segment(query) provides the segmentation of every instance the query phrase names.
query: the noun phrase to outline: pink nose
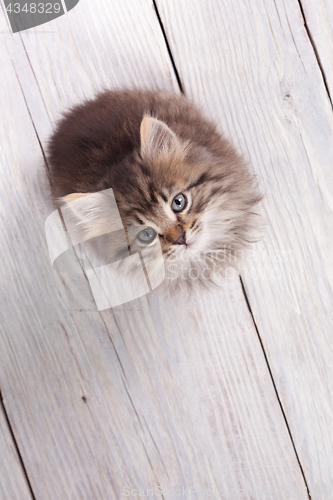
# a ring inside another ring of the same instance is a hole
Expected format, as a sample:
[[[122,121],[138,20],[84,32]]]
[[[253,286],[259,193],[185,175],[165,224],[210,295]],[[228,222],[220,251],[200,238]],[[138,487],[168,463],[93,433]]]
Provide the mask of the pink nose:
[[[186,235],[184,230],[179,237],[173,242],[173,244],[184,245],[186,244]]]

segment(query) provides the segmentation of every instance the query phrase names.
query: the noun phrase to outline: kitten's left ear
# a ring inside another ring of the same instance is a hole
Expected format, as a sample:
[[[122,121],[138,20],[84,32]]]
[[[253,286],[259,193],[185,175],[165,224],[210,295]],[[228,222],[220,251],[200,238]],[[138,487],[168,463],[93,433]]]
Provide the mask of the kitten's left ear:
[[[92,193],[72,193],[60,198],[59,200],[62,204],[67,203],[68,203],[75,200],[85,196]]]
[[[150,116],[146,115],[142,120],[140,129],[141,149],[141,156],[143,157],[150,156],[148,157],[156,156],[160,154],[166,154],[174,152],[179,146],[179,141],[173,131],[163,122]]]
[[[70,193],[72,194],[68,194],[59,199],[64,203],[68,203],[71,201],[76,200],[83,197],[83,196],[87,196],[87,194],[92,194],[90,193]]]

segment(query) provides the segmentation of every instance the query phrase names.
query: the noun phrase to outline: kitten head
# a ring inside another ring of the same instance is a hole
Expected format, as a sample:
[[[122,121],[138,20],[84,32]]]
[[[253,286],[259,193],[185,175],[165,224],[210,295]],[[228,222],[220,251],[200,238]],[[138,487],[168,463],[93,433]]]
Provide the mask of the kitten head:
[[[167,281],[172,285],[186,284],[190,286],[199,281],[204,284],[212,281],[214,272],[221,273],[228,266],[236,266],[239,254],[252,240],[258,224],[253,208],[261,199],[254,178],[245,162],[224,139],[212,150],[191,141],[182,139],[165,123],[147,114],[140,124],[140,145],[117,169],[113,169],[101,182],[101,189],[112,187],[123,224],[127,228],[131,246],[135,245],[139,249],[153,249],[158,241],[161,246],[165,262]],[[88,215],[81,215],[81,226],[93,236],[97,223],[109,225],[108,210],[94,204],[89,206]],[[61,200],[67,202],[85,195],[74,192]]]

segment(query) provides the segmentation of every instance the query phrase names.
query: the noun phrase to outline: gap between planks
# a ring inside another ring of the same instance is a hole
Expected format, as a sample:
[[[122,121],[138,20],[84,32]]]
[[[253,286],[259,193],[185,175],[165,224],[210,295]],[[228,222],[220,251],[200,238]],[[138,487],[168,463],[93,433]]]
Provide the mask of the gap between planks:
[[[239,275],[240,283],[243,295],[253,323],[265,360],[273,386],[285,423],[292,445],[306,488],[309,499],[312,500],[311,496],[303,468],[298,455],[288,421],[280,398],[278,392],[271,368],[268,359],[252,310],[244,285],[241,275]],[[172,65],[181,92],[185,95],[179,72],[174,59],[164,26],[155,0],[153,0],[153,5],[156,13],[157,19],[161,29]],[[306,23],[306,21],[301,3],[301,0],[298,0],[303,18],[306,31],[313,47],[324,82],[327,93],[329,98],[332,103],[326,80],[325,74],[323,69],[309,29]]]
[[[303,8],[302,1],[303,0],[298,0],[298,2],[301,14],[306,32],[312,47],[319,67],[323,80],[324,85],[330,102],[333,109],[333,103],[332,98],[330,94],[329,88],[325,71],[315,42],[313,37],[309,26],[307,22],[306,16]]]
[[[9,417],[3,399],[1,389],[0,391],[0,411],[2,409],[8,429],[8,430],[13,442],[15,450],[17,454],[20,465],[27,483],[28,488],[30,492],[31,496],[33,500],[37,500],[34,494],[24,462],[19,448],[17,443],[13,429],[11,425]]]
[[[302,465],[298,454],[287,418],[280,398],[269,362],[266,354],[261,336],[256,322],[253,313],[245,288],[241,275],[239,275],[240,282],[245,301],[248,309],[256,332],[259,340],[260,344],[267,366],[269,373],[273,386],[285,423],[296,457],[306,488],[309,499],[312,500],[309,488]]]

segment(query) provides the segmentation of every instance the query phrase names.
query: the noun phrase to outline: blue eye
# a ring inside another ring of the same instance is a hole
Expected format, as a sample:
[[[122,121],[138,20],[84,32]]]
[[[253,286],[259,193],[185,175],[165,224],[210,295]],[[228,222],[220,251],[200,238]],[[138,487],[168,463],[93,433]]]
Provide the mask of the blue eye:
[[[175,212],[179,212],[183,210],[186,207],[187,201],[184,195],[182,194],[178,194],[173,200],[171,206],[172,210]]]
[[[142,242],[147,244],[152,242],[155,238],[157,234],[152,228],[148,227],[140,232],[137,236],[138,239]]]

